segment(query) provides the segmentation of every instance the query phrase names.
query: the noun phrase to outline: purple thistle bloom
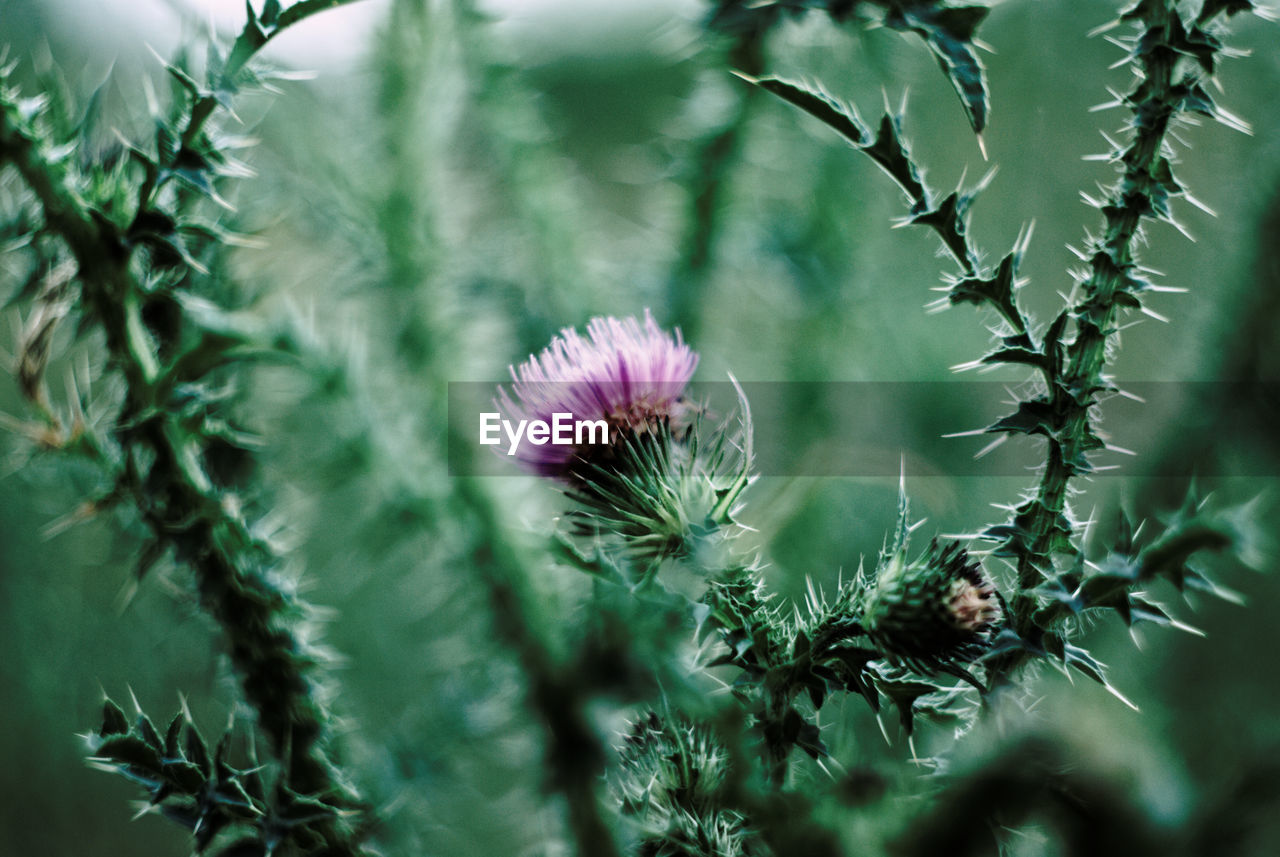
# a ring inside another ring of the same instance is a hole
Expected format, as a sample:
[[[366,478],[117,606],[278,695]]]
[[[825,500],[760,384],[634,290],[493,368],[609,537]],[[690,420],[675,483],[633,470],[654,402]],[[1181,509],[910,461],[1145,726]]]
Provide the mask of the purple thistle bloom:
[[[642,323],[633,318],[595,317],[587,324],[587,338],[567,327],[537,356],[512,369],[511,391],[500,387],[497,402],[509,420],[539,420],[551,425],[556,415],[569,414],[573,425],[586,421],[604,421],[608,428],[607,437],[596,437],[601,449],[607,449],[623,433],[655,430],[665,421],[678,424],[684,410],[683,393],[697,366],[698,355],[684,343],[678,329],[673,335],[659,328],[647,309]],[[556,443],[554,437],[540,445],[522,443],[515,454],[522,465],[538,475],[568,479],[575,464],[592,457],[596,444]]]

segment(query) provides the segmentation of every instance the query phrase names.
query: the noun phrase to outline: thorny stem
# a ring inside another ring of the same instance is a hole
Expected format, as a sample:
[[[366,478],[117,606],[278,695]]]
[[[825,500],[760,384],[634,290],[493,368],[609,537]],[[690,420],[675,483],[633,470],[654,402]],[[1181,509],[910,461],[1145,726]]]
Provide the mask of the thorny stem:
[[[454,504],[460,514],[471,517],[475,535],[464,559],[487,591],[495,633],[520,662],[527,686],[527,702],[545,728],[548,785],[564,798],[568,833],[580,857],[617,857],[619,852],[597,796],[605,754],[587,714],[590,691],[566,665],[559,663],[549,644],[546,630],[533,622],[536,611],[527,590],[525,561],[506,536],[494,501],[477,479],[460,474],[450,479],[451,497],[432,509],[433,514]],[[399,48],[391,51],[382,90],[386,115],[392,117],[385,145],[397,187],[375,217],[384,237],[388,281],[387,298],[401,308],[396,355],[402,366],[434,380],[427,408],[437,415],[445,414],[446,347],[449,335],[438,316],[414,299],[423,284],[439,278],[434,261],[439,239],[433,226],[438,194],[423,186],[424,157],[402,139],[406,121],[431,113],[431,105],[424,102],[432,92],[432,25],[447,26],[423,0],[398,0],[393,8],[393,30],[388,37]],[[450,450],[471,451],[471,439],[450,428],[442,439]],[[408,300],[416,303],[412,312],[402,310]],[[466,17],[470,12],[464,7],[455,13]],[[438,296],[448,287],[440,282]]]
[[[929,190],[901,138],[898,117],[886,114],[875,134],[855,115],[827,96],[775,79],[747,78],[826,122],[887,171],[912,202],[908,222],[932,227],[963,270],[951,285],[948,301],[987,304],[998,311],[1008,325],[1001,349],[975,364],[1020,363],[1036,366],[1048,386],[1044,398],[1022,403],[1031,409],[987,429],[1038,434],[1047,438],[1046,464],[1034,497],[1018,508],[1011,525],[999,527],[997,553],[1014,559],[1018,588],[1010,600],[1015,631],[1033,645],[1038,645],[1045,629],[1035,626],[1036,589],[1053,570],[1055,555],[1074,552],[1072,526],[1066,515],[1070,479],[1089,471],[1088,453],[1104,445],[1095,433],[1089,413],[1100,395],[1114,389],[1104,372],[1121,307],[1138,305],[1138,292],[1148,285],[1141,278],[1131,250],[1144,218],[1159,216],[1171,219],[1157,195],[1171,195],[1181,189],[1172,180],[1163,152],[1169,126],[1180,110],[1208,108],[1189,106],[1196,79],[1193,73],[1178,74],[1184,59],[1176,46],[1186,40],[1186,25],[1174,3],[1145,0],[1129,7],[1122,20],[1136,20],[1144,25],[1131,57],[1139,81],[1124,101],[1134,110],[1132,141],[1116,158],[1125,169],[1102,208],[1106,228],[1101,240],[1090,243],[1089,273],[1080,285],[1080,298],[1040,337],[1034,336],[1016,297],[1016,268],[1025,247],[1025,235],[992,274],[983,273],[967,233],[967,211],[974,193],[954,193],[939,202]],[[1064,346],[1059,342],[1067,317],[1075,320],[1075,337]],[[1223,9],[1214,6],[1195,21],[1198,28]],[[997,673],[1005,672],[1024,655],[1011,654]]]
[[[382,138],[391,179],[384,203],[377,209],[378,230],[385,243],[388,285],[396,301],[407,308],[391,316],[397,320],[397,352],[419,368],[433,363],[439,343],[423,330],[431,325],[418,321],[431,307],[418,298],[423,283],[429,282],[438,266],[434,251],[437,245],[432,208],[419,200],[432,197],[430,158],[424,157],[420,138],[429,118],[425,98],[432,88],[431,67],[436,49],[435,21],[427,0],[397,0],[391,8],[387,34],[389,59],[384,63],[378,94],[380,111],[388,127]]]
[[[589,689],[584,690],[578,677],[555,661],[541,632],[531,624],[532,609],[523,586],[524,567],[510,543],[504,537],[494,503],[473,477],[459,476],[454,479],[457,499],[469,510],[481,534],[470,559],[489,591],[496,631],[519,657],[529,684],[529,700],[547,728],[547,764],[552,786],[564,796],[567,806],[568,826],[580,857],[615,857],[620,853],[602,814],[597,793],[604,756],[600,742],[586,716]],[[465,444],[465,438],[454,438],[454,443]]]
[[[688,217],[679,259],[670,279],[668,302],[672,319],[681,329],[688,341],[697,341],[701,322],[699,307],[714,261],[713,256],[721,220],[719,214],[727,181],[742,141],[757,93],[752,87],[741,96],[731,117],[719,128],[702,140],[690,171]],[[751,75],[758,75],[763,70],[766,29],[752,28],[739,34],[729,53],[730,67]]]
[[[91,276],[83,278],[92,290],[85,295],[102,318],[110,352],[123,357],[120,365],[131,388],[149,385],[159,372],[148,338],[138,327],[136,302],[126,300],[136,287],[127,268],[128,251],[119,236],[111,229],[94,220],[87,205],[76,192],[64,161],[52,162],[43,156],[36,138],[24,126],[6,95],[0,105],[0,162],[11,162],[42,204],[47,224],[63,237],[83,272],[88,271]]]
[[[117,482],[133,499],[158,544],[169,547],[194,570],[202,604],[226,634],[232,661],[246,697],[257,713],[259,724],[284,764],[289,788],[357,811],[351,821],[361,825],[359,796],[340,774],[331,755],[329,725],[334,719],[321,698],[315,675],[316,659],[298,633],[297,622],[307,607],[276,582],[280,560],[235,508],[224,503],[205,466],[201,441],[167,411],[161,387],[165,384],[151,338],[142,319],[139,297],[144,291],[130,270],[130,247],[115,226],[95,216],[77,193],[65,166],[44,156],[35,133],[27,127],[6,97],[0,108],[0,162],[12,163],[38,199],[49,227],[62,237],[78,265],[85,311],[103,330],[111,363],[124,375],[127,391],[117,435],[127,455]],[[350,822],[324,822],[323,836],[336,853],[354,855],[363,853]]]
[[[1059,430],[1049,437],[1046,464],[1035,498],[1018,511],[1019,522],[1031,536],[1029,544],[1017,547],[1016,572],[1020,591],[1014,598],[1014,616],[1023,637],[1034,634],[1030,596],[1025,592],[1039,585],[1045,572],[1051,568],[1053,555],[1069,549],[1070,526],[1064,518],[1070,478],[1087,471],[1086,454],[1101,444],[1092,432],[1089,411],[1098,394],[1111,388],[1105,373],[1108,343],[1115,333],[1120,306],[1117,296],[1134,264],[1132,245],[1139,232],[1142,219],[1150,214],[1150,200],[1144,193],[1161,158],[1166,134],[1179,106],[1172,92],[1180,57],[1168,46],[1173,27],[1182,25],[1176,9],[1169,3],[1144,3],[1142,9],[1148,17],[1142,39],[1148,46],[1136,52],[1139,81],[1131,97],[1135,114],[1133,139],[1122,157],[1124,173],[1103,210],[1106,226],[1105,236],[1091,255],[1089,276],[1081,285],[1082,296],[1073,309],[1077,334],[1066,350],[1066,360],[1060,378],[1048,373],[1051,412],[1060,415]]]
[[[1211,74],[1222,45],[1208,28],[1214,18],[1251,9],[1246,0],[1207,0],[1194,18],[1183,18],[1182,6],[1170,0],[1138,0],[1129,4],[1117,20],[1138,25],[1128,58],[1138,82],[1119,102],[1132,109],[1130,144],[1111,158],[1122,166],[1120,179],[1097,205],[1104,215],[1104,232],[1087,244],[1088,269],[1068,305],[1042,333],[1033,330],[1018,301],[1018,269],[1029,235],[1026,231],[995,269],[984,268],[968,236],[968,210],[976,191],[957,191],[940,200],[930,191],[901,134],[900,115],[886,113],[874,133],[852,109],[819,90],[772,78],[744,77],[825,122],[884,169],[906,193],[912,208],[904,222],[932,227],[962,270],[950,278],[946,303],[976,303],[996,310],[1006,323],[999,333],[999,347],[971,365],[1030,364],[1044,379],[1046,391],[1022,400],[1017,411],[983,430],[1046,437],[1046,462],[1034,495],[1015,510],[1011,521],[990,528],[982,537],[997,541],[993,554],[1011,560],[1018,584],[1008,599],[1010,625],[1023,644],[1006,647],[986,662],[991,687],[1006,685],[1017,668],[1038,653],[1056,657],[1105,684],[1098,665],[1056,632],[1055,610],[1041,609],[1043,583],[1070,586],[1074,575],[1054,568],[1062,554],[1083,559],[1066,506],[1072,478],[1091,472],[1090,453],[1105,446],[1092,423],[1090,411],[1104,395],[1115,390],[1105,368],[1123,308],[1140,308],[1143,293],[1154,288],[1132,252],[1145,217],[1175,223],[1168,200],[1184,192],[1172,174],[1166,137],[1179,112],[1197,112],[1233,126],[1232,117],[1219,111],[1201,85],[1202,73]],[[1221,538],[1204,538],[1196,548],[1221,547]],[[1070,339],[1063,335],[1072,320],[1075,328]]]
[[[534,250],[524,277],[523,304],[526,309],[526,324],[538,333],[531,340],[538,343],[559,329],[558,322],[581,312],[585,299],[581,261],[588,236],[570,227],[564,188],[570,181],[563,164],[556,158],[534,97],[523,81],[521,72],[491,40],[492,21],[478,0],[452,0],[459,57],[468,82],[474,89],[468,120],[478,124],[485,157],[520,232],[527,232]]]

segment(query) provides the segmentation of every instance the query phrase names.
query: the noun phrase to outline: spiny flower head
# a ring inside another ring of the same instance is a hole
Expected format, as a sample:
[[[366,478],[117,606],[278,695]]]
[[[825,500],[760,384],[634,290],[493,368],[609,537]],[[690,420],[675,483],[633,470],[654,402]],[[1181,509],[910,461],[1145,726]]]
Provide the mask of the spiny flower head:
[[[956,543],[941,544],[935,540],[924,554],[912,562],[907,560],[905,545],[884,558],[873,588],[867,593],[863,623],[874,643],[892,659],[926,672],[932,672],[947,665],[972,660],[981,653],[990,633],[1001,622],[1002,612],[998,594],[979,564],[970,560],[967,553]]]
[[[586,338],[571,328],[564,328],[540,354],[511,369],[512,389],[500,388],[497,403],[511,420],[539,420],[551,425],[556,415],[569,414],[571,423],[603,421],[608,427],[608,438],[597,438],[595,444],[549,442],[539,445],[523,444],[516,455],[524,466],[537,474],[571,481],[575,467],[616,443],[620,436],[651,432],[684,420],[683,393],[698,363],[698,355],[684,343],[678,329],[673,335],[660,328],[646,309],[643,322],[633,318],[594,317],[588,324]]]
[[[642,857],[673,857],[677,855],[716,855],[720,857],[741,857],[770,853],[740,813],[726,807],[722,791],[729,771],[729,755],[705,725],[697,725],[648,713],[632,725],[620,750],[618,770],[612,782],[624,813],[638,822],[640,836],[634,852]]]

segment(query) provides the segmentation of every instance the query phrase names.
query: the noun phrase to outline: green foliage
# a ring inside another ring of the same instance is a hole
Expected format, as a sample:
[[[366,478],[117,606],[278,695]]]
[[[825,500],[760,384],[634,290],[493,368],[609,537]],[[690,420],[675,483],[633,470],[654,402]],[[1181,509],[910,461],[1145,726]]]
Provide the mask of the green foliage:
[[[811,9],[822,9],[836,22],[852,20],[867,11],[862,7],[871,6],[878,8],[875,23],[892,30],[913,33],[925,42],[959,96],[968,121],[975,132],[981,134],[986,125],[990,106],[985,70],[977,54],[976,31],[991,9],[984,5],[951,6],[941,0],[775,0],[761,3],[744,0],[718,0],[708,22],[710,27],[730,32],[760,33],[769,30],[786,14],[800,14]]]
[[[162,736],[148,716],[140,710],[132,726],[118,706],[108,698],[104,704],[103,725],[87,737],[90,765],[128,778],[145,789],[149,798],[138,814],[156,812],[190,830],[197,854],[210,854],[219,857],[259,857],[298,849],[303,853],[359,853],[334,848],[333,828],[342,824],[343,808],[293,791],[279,775],[272,787],[251,743],[246,750],[246,768],[231,764],[232,731],[223,734],[212,753],[185,708],[173,717]]]
[[[240,141],[217,130],[210,121],[245,81],[242,68],[257,49],[284,27],[334,3],[306,2],[282,12],[270,3],[263,15],[276,23],[265,32],[253,15],[225,62],[214,46],[210,54],[209,85],[201,85],[180,65],[165,66],[175,83],[170,110],[154,115],[155,137],[149,146],[128,144],[130,171],[111,164],[72,163],[66,133],[90,133],[85,122],[68,128],[41,99],[21,99],[6,80],[0,93],[0,157],[13,164],[30,188],[43,215],[42,237],[61,240],[66,265],[76,269],[81,326],[103,332],[109,365],[123,377],[126,389],[113,418],[87,441],[79,393],[72,392],[72,424],[67,435],[42,390],[47,321],[26,339],[24,388],[42,406],[56,445],[86,450],[109,475],[110,490],[86,503],[92,511],[127,504],[152,534],[139,567],[140,576],[167,553],[194,572],[201,602],[222,628],[247,701],[257,712],[259,725],[286,767],[282,787],[306,799],[355,810],[360,800],[335,767],[329,744],[332,717],[324,701],[316,668],[330,657],[312,641],[311,608],[298,598],[283,574],[282,557],[263,531],[248,520],[225,479],[227,458],[247,458],[251,444],[227,413],[225,368],[284,353],[291,340],[268,336],[208,299],[219,247],[231,236],[220,224],[202,219],[205,200],[226,208],[217,187],[221,179],[246,175],[246,169],[227,153]],[[307,852],[361,853],[356,830],[331,807],[303,848]],[[200,850],[228,819],[201,812],[191,823]],[[105,758],[150,746],[144,733],[104,744]],[[141,754],[123,769],[135,778],[172,772],[145,765]],[[51,318],[63,286],[44,287],[45,318]],[[122,197],[133,197],[131,207],[118,204]]]
[[[1078,254],[1087,264],[1068,303],[1042,332],[1033,329],[1018,301],[1019,270],[1031,233],[1027,229],[995,268],[984,267],[969,238],[969,211],[974,198],[991,176],[971,190],[958,190],[941,199],[923,183],[924,170],[915,162],[902,136],[902,113],[886,113],[874,135],[852,108],[821,91],[771,78],[746,78],[826,123],[879,165],[906,192],[911,210],[905,223],[929,226],[962,270],[947,278],[947,301],[990,307],[1000,316],[996,348],[966,368],[1006,364],[1032,367],[1037,373],[1035,393],[1018,402],[1015,412],[992,423],[984,432],[1006,435],[1035,435],[1046,439],[1046,461],[1037,491],[1014,509],[1011,521],[988,528],[983,537],[995,542],[992,554],[1010,559],[1016,573],[1016,589],[1009,599],[1012,626],[990,664],[1001,682],[1030,653],[1048,657],[1111,688],[1099,663],[1057,631],[1063,605],[1116,608],[1129,621],[1134,604],[1116,590],[1140,582],[1134,574],[1102,572],[1091,578],[1090,591],[1107,590],[1106,600],[1071,600],[1082,579],[1078,571],[1055,571],[1057,558],[1065,555],[1068,566],[1078,567],[1083,558],[1067,500],[1070,479],[1093,472],[1090,454],[1109,447],[1095,423],[1095,405],[1118,390],[1105,368],[1122,312],[1142,308],[1142,295],[1159,290],[1133,255],[1144,218],[1177,225],[1167,201],[1186,192],[1171,173],[1172,147],[1166,136],[1185,113],[1196,112],[1238,129],[1242,124],[1209,100],[1203,86],[1224,47],[1212,27],[1222,8],[1209,3],[1192,19],[1170,4],[1142,1],[1127,8],[1112,26],[1131,23],[1139,33],[1122,42],[1137,82],[1115,105],[1130,108],[1129,143],[1108,154],[1122,175],[1102,199],[1086,198],[1104,214],[1104,231]],[[1233,542],[1219,532],[1206,537],[1184,517],[1167,537],[1190,548],[1221,548]],[[1164,615],[1136,596],[1139,614]],[[1057,607],[1043,608],[1044,593],[1053,593]]]
[[[637,852],[654,857],[677,855],[705,855],[709,857],[736,857],[769,853],[741,815],[722,806],[728,762],[727,754],[707,728],[662,720],[654,711],[634,721],[625,737],[615,786],[623,813],[637,817],[643,830]]]

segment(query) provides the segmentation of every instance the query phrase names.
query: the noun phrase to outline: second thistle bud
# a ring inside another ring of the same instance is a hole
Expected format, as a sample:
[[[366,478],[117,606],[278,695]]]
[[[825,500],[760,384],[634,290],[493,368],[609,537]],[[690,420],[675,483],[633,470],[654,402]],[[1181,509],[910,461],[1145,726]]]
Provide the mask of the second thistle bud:
[[[978,564],[956,543],[941,544],[935,540],[923,555],[909,562],[904,546],[885,557],[865,601],[863,623],[867,633],[888,658],[928,673],[948,664],[970,661],[982,653],[990,634],[1002,617],[1001,603],[995,588]]]

